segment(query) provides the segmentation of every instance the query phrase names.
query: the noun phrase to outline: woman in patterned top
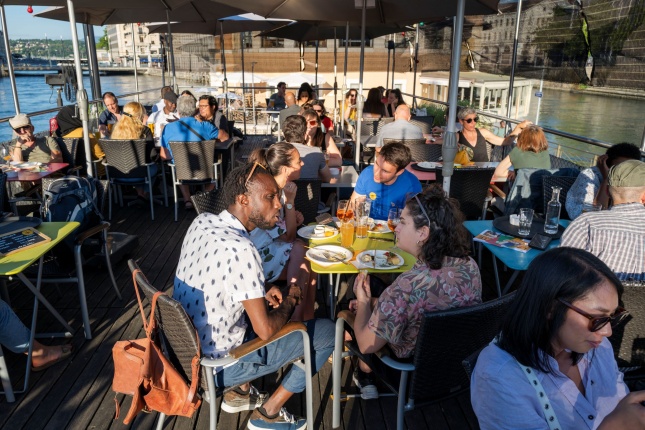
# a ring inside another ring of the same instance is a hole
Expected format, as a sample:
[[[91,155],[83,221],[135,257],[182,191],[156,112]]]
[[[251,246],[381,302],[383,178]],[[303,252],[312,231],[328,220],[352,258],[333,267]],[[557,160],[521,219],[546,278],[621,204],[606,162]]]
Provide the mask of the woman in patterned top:
[[[302,299],[301,304],[297,306],[291,319],[295,321],[305,321],[313,318],[316,284],[316,276],[311,270],[309,262],[305,258],[305,244],[296,238],[297,228],[303,221],[303,214],[296,210],[293,206],[298,186],[292,181],[299,178],[303,163],[297,149],[289,143],[281,142],[273,145],[268,148],[255,150],[249,158],[249,163],[257,163],[269,171],[273,176],[281,190],[281,202],[283,206],[278,221],[273,229],[267,230],[257,228],[250,232],[250,237],[260,255],[267,286],[277,280],[287,280],[288,285],[295,284],[299,286],[302,292]]]
[[[401,220],[395,231],[398,247],[416,257],[418,262],[408,271],[398,276],[392,284],[386,288],[378,298],[372,297],[369,275],[360,274],[353,285],[357,299],[350,302],[350,308],[356,312],[354,327],[355,338],[362,353],[367,354],[374,353],[387,345],[398,358],[409,358],[413,354],[423,313],[473,305],[481,302],[481,279],[479,269],[474,260],[468,256],[469,244],[466,231],[462,224],[463,216],[455,200],[447,197],[440,185],[432,185],[423,192],[408,199],[401,215]],[[354,380],[361,390],[363,398],[376,398],[378,394],[370,376],[371,371],[365,363],[361,362],[354,374]]]

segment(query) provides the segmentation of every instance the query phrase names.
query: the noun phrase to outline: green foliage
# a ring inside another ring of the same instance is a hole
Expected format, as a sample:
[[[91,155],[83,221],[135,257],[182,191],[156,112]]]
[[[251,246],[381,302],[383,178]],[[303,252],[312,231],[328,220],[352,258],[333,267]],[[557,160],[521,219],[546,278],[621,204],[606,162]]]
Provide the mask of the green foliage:
[[[20,54],[27,58],[46,58],[50,56],[54,58],[64,58],[73,57],[73,46],[71,38],[67,40],[55,39],[15,39],[10,41],[12,53]],[[79,43],[79,48],[81,56],[86,58],[86,48],[84,43]]]
[[[444,126],[446,122],[445,118],[447,110],[446,106],[442,105],[432,104],[419,104],[418,108],[425,109],[428,116],[434,116],[434,120],[433,125],[436,126]]]
[[[104,28],[104,32],[102,37],[101,37],[96,45],[97,50],[98,49],[109,49],[109,41],[107,32],[107,28]]]

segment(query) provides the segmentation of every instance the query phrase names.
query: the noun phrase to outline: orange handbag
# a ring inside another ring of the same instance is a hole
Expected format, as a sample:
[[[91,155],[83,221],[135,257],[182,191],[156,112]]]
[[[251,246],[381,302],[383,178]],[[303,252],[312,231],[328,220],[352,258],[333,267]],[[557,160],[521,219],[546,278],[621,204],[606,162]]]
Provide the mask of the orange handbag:
[[[137,270],[133,274],[133,280],[145,331],[147,337],[141,339],[120,341],[113,346],[114,375],[112,388],[115,392],[133,396],[132,404],[123,422],[128,425],[140,411],[148,412],[156,411],[169,415],[177,415],[191,417],[201,404],[201,399],[197,392],[199,382],[200,356],[199,346],[191,363],[192,373],[190,386],[163,354],[158,344],[154,314],[158,298],[163,292],[156,292],[152,300],[149,323],[146,319],[135,277]],[[115,396],[116,410],[115,420],[119,415],[119,405]]]

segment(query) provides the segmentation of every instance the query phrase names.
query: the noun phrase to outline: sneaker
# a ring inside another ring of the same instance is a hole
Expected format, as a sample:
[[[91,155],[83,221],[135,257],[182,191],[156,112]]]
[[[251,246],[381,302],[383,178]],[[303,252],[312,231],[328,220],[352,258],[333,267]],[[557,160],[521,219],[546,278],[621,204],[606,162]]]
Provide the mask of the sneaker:
[[[375,385],[371,372],[367,373],[362,371],[357,367],[353,374],[353,380],[356,385],[361,391],[361,397],[366,400],[373,399],[377,399],[379,396],[377,388]]]
[[[301,430],[307,427],[306,419],[292,415],[284,407],[280,409],[279,413],[273,416],[268,416],[263,407],[259,407],[252,413],[247,426],[249,430]]]
[[[242,411],[253,410],[262,405],[265,400],[268,396],[268,392],[261,392],[252,385],[251,384],[248,392],[244,392],[237,387],[225,393],[221,405],[221,409],[229,413],[237,413]]]

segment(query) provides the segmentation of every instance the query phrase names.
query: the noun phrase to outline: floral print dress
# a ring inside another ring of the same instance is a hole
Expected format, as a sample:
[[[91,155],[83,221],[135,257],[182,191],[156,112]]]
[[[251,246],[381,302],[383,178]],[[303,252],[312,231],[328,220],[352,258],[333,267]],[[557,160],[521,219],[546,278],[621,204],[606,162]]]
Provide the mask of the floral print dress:
[[[444,257],[441,269],[431,270],[420,260],[408,271],[398,276],[395,280],[381,295],[368,323],[369,328],[386,341],[397,357],[406,358],[412,355],[414,351],[423,313],[473,305],[481,302],[482,283],[478,266],[471,257],[462,258]]]
[[[265,282],[272,282],[276,280],[282,272],[288,261],[293,244],[278,238],[286,232],[286,222],[284,218],[284,212],[281,208],[279,219],[274,228],[267,230],[257,228],[250,232],[250,238],[253,243],[259,252],[265,277]],[[283,205],[287,201],[283,192],[281,196],[281,201]]]

